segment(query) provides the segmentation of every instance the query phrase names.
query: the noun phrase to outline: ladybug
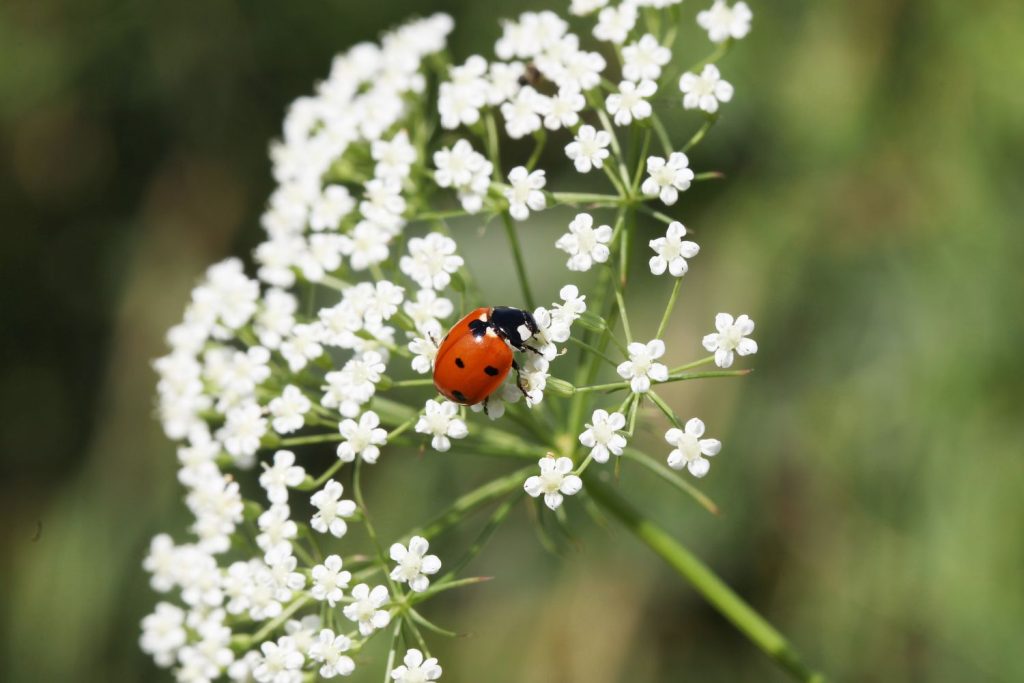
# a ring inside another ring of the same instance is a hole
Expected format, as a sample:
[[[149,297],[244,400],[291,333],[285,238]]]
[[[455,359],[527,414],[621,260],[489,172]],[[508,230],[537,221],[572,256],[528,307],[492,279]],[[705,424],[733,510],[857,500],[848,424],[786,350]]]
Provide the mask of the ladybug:
[[[433,382],[437,390],[450,400],[459,404],[472,405],[485,401],[502,383],[513,368],[517,371],[517,385],[525,396],[526,392],[519,376],[519,366],[514,357],[513,350],[539,352],[524,342],[538,332],[538,325],[530,312],[510,307],[482,307],[472,311],[454,325],[441,342],[434,364]]]

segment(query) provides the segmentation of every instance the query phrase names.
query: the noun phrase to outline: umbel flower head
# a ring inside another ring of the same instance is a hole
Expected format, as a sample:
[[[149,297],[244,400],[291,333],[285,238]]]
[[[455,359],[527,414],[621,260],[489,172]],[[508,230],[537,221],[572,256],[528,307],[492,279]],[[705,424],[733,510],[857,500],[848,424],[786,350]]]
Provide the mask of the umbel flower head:
[[[688,269],[700,267],[697,244],[685,239],[686,202],[679,199],[720,174],[690,165],[689,150],[703,138],[735,94],[713,63],[750,29],[750,8],[717,0],[701,13],[682,50],[676,44],[677,0],[571,0],[586,29],[577,35],[556,11],[527,12],[494,25],[494,54],[449,56],[445,43],[455,24],[443,13],[420,19],[338,54],[312,92],[291,103],[269,157],[275,188],[266,201],[252,274],[234,256],[209,267],[193,290],[181,320],[167,334],[168,353],[155,361],[158,417],[176,447],[183,500],[193,518],[187,528],[154,537],[143,565],[161,598],[142,622],[141,647],[180,681],[239,680],[280,683],[349,676],[368,659],[362,650],[373,637],[388,641],[390,680],[419,683],[441,679],[442,670],[423,633],[444,633],[428,603],[436,594],[483,580],[460,574],[484,543],[458,549],[440,535],[480,507],[501,501],[487,528],[496,530],[516,503],[562,520],[579,511],[581,498],[615,516],[606,474],[639,464],[667,478],[704,475],[721,442],[702,438],[704,424],[695,418],[683,424],[659,393],[664,383],[745,374],[744,370],[699,371],[712,362],[723,368],[756,351],[750,318],[718,315],[713,333],[696,340],[668,327]],[[406,518],[407,532],[389,538],[378,530],[362,482],[387,468],[427,468],[480,456],[496,457],[494,477],[472,492],[447,490],[434,503],[442,523]],[[666,301],[658,328],[641,330],[625,306],[637,281],[649,302]],[[637,422],[664,421],[670,455],[648,455]],[[519,281],[496,302],[482,298],[479,281],[492,277]],[[674,141],[661,117],[686,110],[693,129]],[[548,292],[530,277],[555,262],[560,286]],[[471,239],[487,239],[488,259],[472,261],[461,248]],[[525,252],[520,234],[540,232],[550,254]],[[631,273],[630,255],[640,250],[652,271]],[[463,392],[471,381],[489,387],[477,402]],[[484,342],[449,354],[462,334]],[[662,294],[657,276],[667,273],[672,289]],[[679,86],[684,99],[661,96]]]

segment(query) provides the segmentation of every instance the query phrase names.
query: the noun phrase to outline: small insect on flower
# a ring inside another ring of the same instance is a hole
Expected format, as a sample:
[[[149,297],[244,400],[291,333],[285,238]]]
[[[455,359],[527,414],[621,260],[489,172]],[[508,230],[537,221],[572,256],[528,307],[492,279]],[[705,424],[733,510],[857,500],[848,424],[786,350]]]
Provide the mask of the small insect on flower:
[[[508,307],[477,308],[454,325],[442,341],[436,357],[433,377],[436,388],[451,401],[466,405],[473,405],[484,401],[500,386],[513,367],[519,374],[519,366],[513,355],[513,350],[534,350],[525,342],[538,331],[538,324],[530,312]],[[517,376],[517,384],[525,395],[527,391]]]

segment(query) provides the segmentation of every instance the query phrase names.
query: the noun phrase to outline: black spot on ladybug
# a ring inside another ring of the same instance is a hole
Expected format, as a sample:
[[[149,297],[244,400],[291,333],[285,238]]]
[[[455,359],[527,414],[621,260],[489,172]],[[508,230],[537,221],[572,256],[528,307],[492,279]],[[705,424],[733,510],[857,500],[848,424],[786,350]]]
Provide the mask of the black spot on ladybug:
[[[497,368],[487,365],[484,370],[487,375],[492,376],[496,376],[499,374],[499,370]]]
[[[453,390],[452,394],[455,399],[460,402],[466,402],[467,400],[466,396],[462,392],[458,390]]]
[[[460,368],[460,369],[465,367],[465,363],[464,362],[461,358],[456,358],[455,361],[456,366]]]
[[[477,319],[469,322],[469,328],[472,334],[476,337],[481,337],[486,334],[488,327],[488,323]]]

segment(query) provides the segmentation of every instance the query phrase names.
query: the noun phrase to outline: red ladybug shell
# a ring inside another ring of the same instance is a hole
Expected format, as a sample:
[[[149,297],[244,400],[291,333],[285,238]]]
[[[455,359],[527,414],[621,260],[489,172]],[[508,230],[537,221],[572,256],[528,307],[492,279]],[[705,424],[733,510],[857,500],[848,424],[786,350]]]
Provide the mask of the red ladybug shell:
[[[435,361],[433,378],[435,386],[447,399],[460,404],[473,405],[483,401],[500,386],[508,374],[513,362],[513,351],[488,323],[491,313],[491,308],[478,308],[467,315],[452,327],[441,343]]]

